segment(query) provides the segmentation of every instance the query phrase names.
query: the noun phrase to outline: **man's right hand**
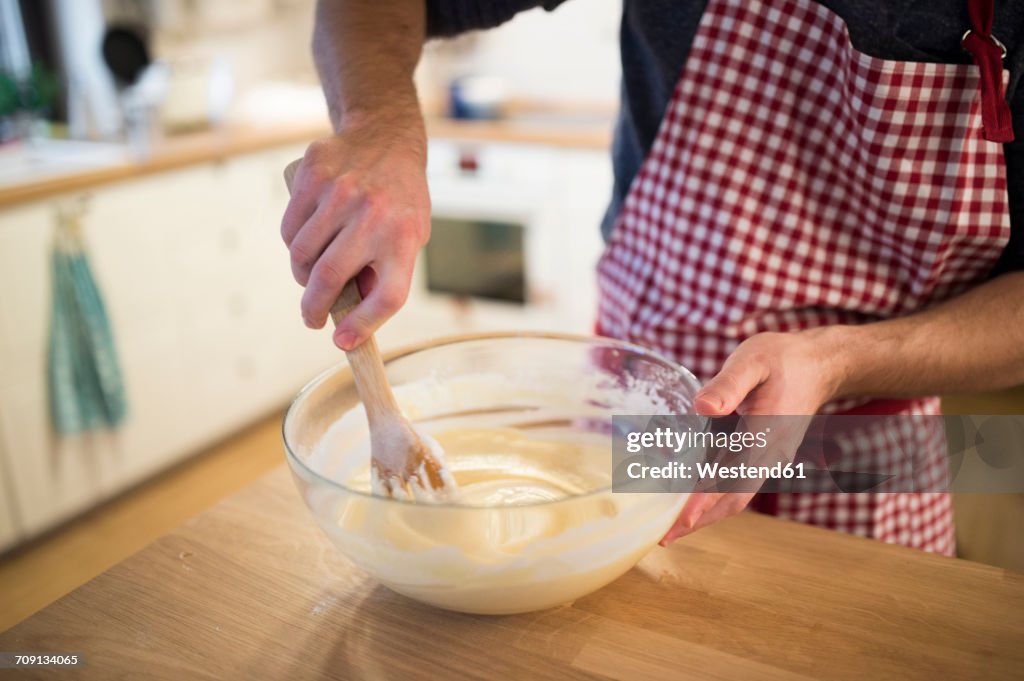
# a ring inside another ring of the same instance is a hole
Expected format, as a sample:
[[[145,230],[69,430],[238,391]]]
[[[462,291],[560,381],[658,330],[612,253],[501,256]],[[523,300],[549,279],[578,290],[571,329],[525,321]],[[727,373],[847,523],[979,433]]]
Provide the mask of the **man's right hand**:
[[[301,303],[302,315],[307,327],[323,328],[333,304],[345,284],[356,276],[364,300],[337,325],[333,337],[338,348],[349,350],[360,344],[403,305],[408,295],[415,258],[430,234],[430,204],[425,173],[425,141],[421,128],[377,117],[371,120],[349,117],[336,135],[311,143],[295,175],[291,198],[282,220],[281,234],[289,250],[294,279],[305,288]]]

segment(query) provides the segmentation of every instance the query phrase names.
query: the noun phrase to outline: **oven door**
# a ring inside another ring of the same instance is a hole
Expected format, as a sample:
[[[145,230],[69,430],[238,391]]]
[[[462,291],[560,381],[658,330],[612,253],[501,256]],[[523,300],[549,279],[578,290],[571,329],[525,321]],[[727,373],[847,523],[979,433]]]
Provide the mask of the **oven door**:
[[[557,300],[559,235],[564,235],[561,223],[561,203],[550,152],[541,148],[525,149],[498,145],[432,144],[428,172],[432,205],[432,234],[418,264],[414,284],[415,304],[430,305],[459,332],[526,329],[560,330]]]
[[[431,194],[433,222],[431,239],[417,261],[407,305],[377,333],[384,345],[405,345],[416,340],[459,333],[527,330],[591,334],[597,300],[594,267],[603,245],[598,226],[611,185],[610,165],[604,152],[578,152],[535,146],[431,140],[428,158],[428,178]]]
[[[506,302],[522,305],[527,304],[527,270],[526,243],[527,225],[521,220],[497,219],[484,216],[470,217],[435,216],[432,219],[431,239],[424,249],[424,275],[427,293],[434,295],[447,295],[469,299]]]

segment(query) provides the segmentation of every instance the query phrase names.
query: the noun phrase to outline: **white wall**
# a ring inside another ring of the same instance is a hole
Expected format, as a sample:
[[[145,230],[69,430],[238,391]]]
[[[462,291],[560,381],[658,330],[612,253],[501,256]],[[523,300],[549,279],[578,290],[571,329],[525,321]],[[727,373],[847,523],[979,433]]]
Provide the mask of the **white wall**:
[[[446,77],[471,74],[499,76],[507,82],[512,96],[530,99],[551,99],[590,102],[614,102],[617,98],[621,70],[618,53],[618,30],[621,13],[621,0],[569,0],[552,13],[537,9],[522,13],[511,21],[497,28],[453,41],[441,41],[430,45],[425,56],[424,70],[431,71],[431,79],[445,82]]]
[[[428,44],[418,78],[421,91],[430,98],[443,95],[451,78],[468,74],[496,75],[507,81],[512,97],[610,103],[617,99],[620,70],[618,54],[618,30],[622,0],[568,0],[553,13],[538,9],[525,12],[497,29]],[[310,50],[314,0],[219,0],[215,3],[189,3],[184,0],[162,0],[156,45],[158,55],[176,62],[226,58],[233,64],[238,94],[267,80],[315,81]]]

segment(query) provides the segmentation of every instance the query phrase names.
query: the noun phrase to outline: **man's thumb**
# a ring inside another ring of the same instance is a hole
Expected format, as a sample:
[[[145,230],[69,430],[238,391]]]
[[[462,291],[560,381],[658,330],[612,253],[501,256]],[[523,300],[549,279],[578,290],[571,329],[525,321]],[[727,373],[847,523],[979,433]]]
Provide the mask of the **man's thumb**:
[[[763,369],[758,363],[740,361],[729,363],[695,395],[695,407],[698,414],[706,416],[724,416],[733,413],[743,401],[763,380]]]

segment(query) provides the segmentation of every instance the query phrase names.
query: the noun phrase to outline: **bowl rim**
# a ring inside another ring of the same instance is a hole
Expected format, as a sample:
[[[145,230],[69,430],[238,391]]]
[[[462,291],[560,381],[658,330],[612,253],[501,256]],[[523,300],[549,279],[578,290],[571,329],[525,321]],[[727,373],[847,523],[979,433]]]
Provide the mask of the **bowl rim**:
[[[683,366],[659,353],[638,344],[606,336],[542,331],[515,331],[511,332],[495,331],[442,336],[399,347],[383,353],[384,364],[430,349],[484,340],[541,339],[563,341],[592,343],[596,341],[650,357],[667,365],[687,378],[698,386],[702,385],[694,374]],[[314,470],[293,451],[288,441],[287,432],[288,423],[300,401],[327,377],[348,366],[348,362],[343,361],[322,371],[304,385],[290,402],[281,422],[281,437],[288,463],[292,471],[342,492],[385,503],[395,503],[423,508],[478,510],[491,510],[499,507],[474,505],[443,501],[437,502],[427,502],[382,496],[365,491],[353,489]],[[584,499],[613,491],[612,484],[586,492],[557,499],[536,501],[504,506],[499,508],[536,508]]]

